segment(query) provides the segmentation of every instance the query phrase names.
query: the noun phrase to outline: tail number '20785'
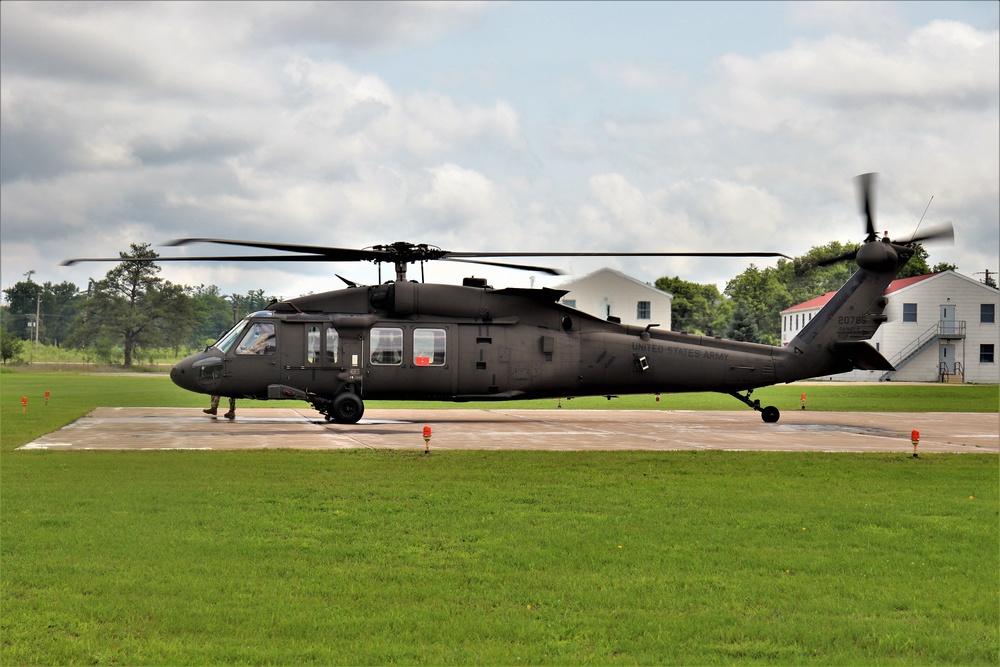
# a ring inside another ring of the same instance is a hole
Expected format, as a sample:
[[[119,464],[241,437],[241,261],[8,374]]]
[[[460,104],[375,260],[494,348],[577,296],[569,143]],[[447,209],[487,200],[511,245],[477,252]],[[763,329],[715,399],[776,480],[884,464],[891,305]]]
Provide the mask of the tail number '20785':
[[[838,325],[864,325],[868,323],[866,316],[857,316],[848,315],[844,316],[838,316]]]

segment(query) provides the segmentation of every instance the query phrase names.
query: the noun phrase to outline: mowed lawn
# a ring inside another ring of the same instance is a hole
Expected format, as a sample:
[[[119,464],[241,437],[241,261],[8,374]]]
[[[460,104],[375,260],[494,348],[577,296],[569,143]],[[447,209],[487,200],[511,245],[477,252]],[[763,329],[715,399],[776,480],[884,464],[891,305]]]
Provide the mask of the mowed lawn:
[[[700,452],[436,452],[430,456],[394,451],[116,452],[14,452],[16,447],[101,405],[202,405],[204,398],[183,393],[162,378],[4,372],[0,377],[2,432],[0,473],[0,658],[5,665],[100,663],[151,664],[491,664],[670,663],[997,664],[1000,659],[1000,501],[996,455],[885,455]],[[958,394],[967,411],[996,400],[997,388],[912,387],[917,397],[886,400],[946,405]],[[823,393],[791,385],[790,401]],[[723,410],[741,406],[724,395]],[[825,400],[848,401],[833,392]]]

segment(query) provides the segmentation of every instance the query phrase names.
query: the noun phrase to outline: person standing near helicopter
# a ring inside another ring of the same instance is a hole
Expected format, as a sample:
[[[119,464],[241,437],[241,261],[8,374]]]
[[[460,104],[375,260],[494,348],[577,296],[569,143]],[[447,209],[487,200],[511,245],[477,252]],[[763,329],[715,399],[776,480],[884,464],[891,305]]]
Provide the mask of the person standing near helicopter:
[[[273,323],[258,323],[252,327],[250,331],[244,338],[237,348],[236,353],[242,355],[257,355],[274,354],[275,348],[275,332]],[[215,417],[221,399],[220,395],[211,395],[211,407],[202,411],[207,414]],[[234,421],[236,400],[233,396],[229,398],[229,410],[222,417]]]
[[[211,395],[211,407],[202,411],[205,413],[212,416],[216,416],[221,397],[219,395]],[[229,397],[229,411],[224,414],[223,417],[230,420],[235,420],[235,415],[236,399],[233,397]]]
[[[211,401],[210,408],[202,410],[204,413],[216,417],[219,404],[220,404],[221,396],[212,394],[211,397]],[[231,420],[235,420],[235,413],[236,399],[232,396],[229,400],[229,411],[222,416],[225,418]],[[218,337],[217,342],[223,338],[227,332],[223,331]]]

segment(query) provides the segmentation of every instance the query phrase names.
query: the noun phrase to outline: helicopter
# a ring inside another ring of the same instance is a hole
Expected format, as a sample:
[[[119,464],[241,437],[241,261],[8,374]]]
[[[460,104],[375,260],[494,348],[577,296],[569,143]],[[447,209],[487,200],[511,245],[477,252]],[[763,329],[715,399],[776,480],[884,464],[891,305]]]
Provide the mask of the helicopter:
[[[329,422],[355,424],[363,417],[366,400],[411,400],[488,401],[649,393],[724,392],[761,414],[764,423],[778,422],[780,410],[750,397],[756,388],[856,370],[893,370],[892,364],[867,342],[886,319],[884,290],[913,255],[918,241],[954,236],[950,226],[895,242],[875,231],[872,173],[857,177],[861,212],[865,218],[866,238],[856,251],[828,261],[854,260],[858,268],[847,282],[787,346],[780,347],[707,336],[622,324],[613,317],[602,319],[558,302],[568,291],[549,288],[493,288],[480,278],[466,278],[460,286],[407,280],[407,265],[439,260],[484,264],[558,275],[558,269],[514,263],[508,257],[791,257],[773,252],[695,253],[515,252],[451,252],[431,245],[400,242],[357,249],[209,238],[184,238],[169,242],[170,247],[198,243],[255,248],[288,253],[232,257],[157,257],[155,261],[331,262],[372,261],[380,266],[379,285],[360,285],[343,278],[346,288],[279,301],[244,318],[212,345],[178,362],[169,373],[174,383],[191,392],[228,397],[309,402]],[[395,279],[381,282],[381,263],[394,265]],[[122,261],[96,258],[64,261]]]

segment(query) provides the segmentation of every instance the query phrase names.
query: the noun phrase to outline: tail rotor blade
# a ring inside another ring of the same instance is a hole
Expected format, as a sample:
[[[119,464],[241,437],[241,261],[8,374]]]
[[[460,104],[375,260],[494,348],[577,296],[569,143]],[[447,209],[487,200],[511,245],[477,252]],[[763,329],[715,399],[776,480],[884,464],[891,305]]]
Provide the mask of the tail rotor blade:
[[[815,266],[825,267],[847,260],[855,260],[858,251],[854,249],[854,251],[830,258],[817,261]]]
[[[877,234],[875,228],[875,197],[874,193],[876,173],[872,172],[860,175],[856,178],[859,200],[859,206],[866,219],[866,232],[867,234],[865,242],[871,242],[877,238]]]
[[[951,222],[947,222],[930,228],[920,234],[913,237],[905,241],[896,241],[899,243],[907,244],[933,240],[943,242],[950,243],[954,243],[954,229]]]

